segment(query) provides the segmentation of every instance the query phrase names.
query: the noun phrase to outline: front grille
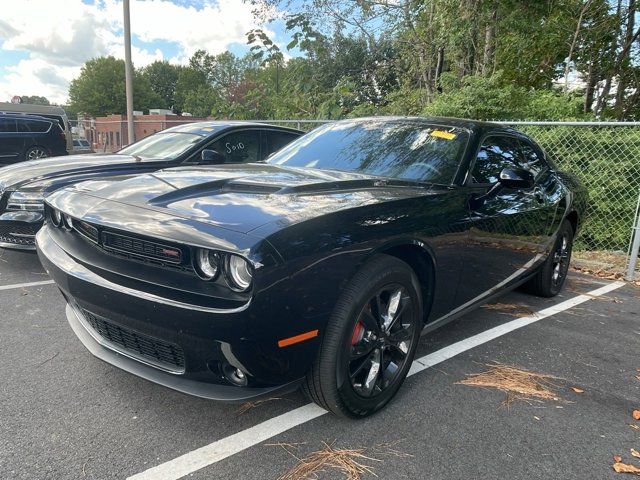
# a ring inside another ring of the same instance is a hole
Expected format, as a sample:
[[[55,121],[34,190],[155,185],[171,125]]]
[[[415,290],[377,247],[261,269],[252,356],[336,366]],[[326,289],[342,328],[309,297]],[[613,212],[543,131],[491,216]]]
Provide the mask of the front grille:
[[[25,225],[18,224],[14,225],[0,225],[0,242],[17,244],[15,245],[31,246],[35,245],[35,236],[40,226],[41,225]]]
[[[112,344],[133,355],[167,367],[172,370],[184,370],[184,352],[180,346],[150,337],[118,325],[83,309],[82,312],[86,320],[96,333],[105,340]]]
[[[176,247],[162,244],[141,239],[108,232],[103,232],[102,237],[102,247],[108,250],[110,249],[151,259],[174,264],[180,264],[182,260],[182,253],[180,249]]]

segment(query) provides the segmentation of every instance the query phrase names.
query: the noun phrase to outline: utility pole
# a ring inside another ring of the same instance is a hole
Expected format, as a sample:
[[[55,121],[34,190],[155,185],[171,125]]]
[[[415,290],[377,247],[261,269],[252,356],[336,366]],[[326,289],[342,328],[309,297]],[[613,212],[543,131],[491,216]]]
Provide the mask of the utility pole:
[[[130,0],[123,0],[124,22],[125,61],[125,73],[126,103],[128,144],[135,142],[135,132],[133,112],[133,89],[132,80],[133,70],[131,58],[131,43],[130,20]]]

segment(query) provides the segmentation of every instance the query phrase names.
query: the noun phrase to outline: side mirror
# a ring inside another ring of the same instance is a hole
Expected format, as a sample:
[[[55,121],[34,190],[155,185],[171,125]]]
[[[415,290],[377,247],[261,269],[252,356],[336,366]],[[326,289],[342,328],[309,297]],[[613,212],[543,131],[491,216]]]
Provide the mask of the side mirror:
[[[518,168],[506,168],[501,171],[499,183],[505,188],[514,189],[531,189],[534,185],[534,178],[531,172]]]
[[[202,163],[209,164],[224,164],[225,160],[224,156],[217,151],[208,149],[204,149],[201,153],[201,157]]]
[[[484,195],[472,197],[469,204],[470,208],[474,210],[480,208],[484,203],[486,201],[498,195],[504,188],[513,189],[531,189],[535,184],[535,180],[531,172],[520,168],[505,168],[500,172],[499,181],[494,184]]]

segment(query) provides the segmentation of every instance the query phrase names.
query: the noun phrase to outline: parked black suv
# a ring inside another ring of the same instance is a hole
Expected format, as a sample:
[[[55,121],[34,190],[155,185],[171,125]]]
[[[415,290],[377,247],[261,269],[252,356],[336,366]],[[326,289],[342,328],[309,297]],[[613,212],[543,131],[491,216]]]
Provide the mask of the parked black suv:
[[[0,114],[0,165],[6,165],[21,161],[67,154],[65,133],[56,121],[42,117],[31,115]]]

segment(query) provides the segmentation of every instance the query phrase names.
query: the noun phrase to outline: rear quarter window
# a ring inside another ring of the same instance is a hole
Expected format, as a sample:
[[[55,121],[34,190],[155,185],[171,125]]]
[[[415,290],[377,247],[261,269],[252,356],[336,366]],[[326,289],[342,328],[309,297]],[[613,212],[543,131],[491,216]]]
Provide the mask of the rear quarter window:
[[[290,132],[272,131],[267,133],[268,139],[268,150],[267,154],[270,154],[279,150],[289,143],[300,136]]]

